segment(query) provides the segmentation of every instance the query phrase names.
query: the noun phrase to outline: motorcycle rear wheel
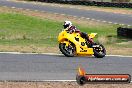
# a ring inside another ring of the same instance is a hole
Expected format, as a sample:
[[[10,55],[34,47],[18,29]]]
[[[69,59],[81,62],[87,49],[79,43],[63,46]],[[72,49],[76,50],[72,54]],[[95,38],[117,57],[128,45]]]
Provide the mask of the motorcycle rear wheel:
[[[101,44],[96,44],[100,46],[93,49],[94,53],[94,56],[98,58],[102,58],[105,57],[106,53],[106,51],[105,47]]]

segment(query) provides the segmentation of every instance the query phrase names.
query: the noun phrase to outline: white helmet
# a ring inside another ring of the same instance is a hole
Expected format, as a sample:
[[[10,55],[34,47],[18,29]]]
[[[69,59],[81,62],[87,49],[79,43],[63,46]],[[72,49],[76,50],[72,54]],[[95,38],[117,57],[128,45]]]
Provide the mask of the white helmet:
[[[63,27],[64,27],[65,30],[66,28],[72,26],[72,22],[70,21],[64,21]]]

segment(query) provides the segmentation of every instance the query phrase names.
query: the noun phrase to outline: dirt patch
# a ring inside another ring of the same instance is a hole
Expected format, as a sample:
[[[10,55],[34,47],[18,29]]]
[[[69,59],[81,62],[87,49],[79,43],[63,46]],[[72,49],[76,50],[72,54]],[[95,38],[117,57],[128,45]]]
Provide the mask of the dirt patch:
[[[116,47],[108,46],[107,48],[106,46],[107,54],[114,55],[132,55],[131,51],[132,53],[132,48],[124,48]]]
[[[29,53],[59,53],[59,51],[58,47],[48,47],[44,46],[46,47],[42,46],[40,47],[38,46],[32,45],[26,46],[22,46],[18,45],[20,46],[13,45],[15,46],[11,45],[0,45],[0,52],[16,52]]]
[[[0,88],[132,88],[132,84],[86,84],[82,86],[79,85],[75,82],[0,82]]]

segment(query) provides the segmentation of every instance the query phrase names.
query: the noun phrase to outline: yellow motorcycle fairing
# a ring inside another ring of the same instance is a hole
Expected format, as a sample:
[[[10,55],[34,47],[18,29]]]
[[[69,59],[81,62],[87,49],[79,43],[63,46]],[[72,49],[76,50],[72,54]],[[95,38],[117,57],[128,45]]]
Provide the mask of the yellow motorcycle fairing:
[[[91,37],[92,39],[98,34],[96,33],[92,33],[88,35],[90,39]]]
[[[70,43],[71,42],[75,45],[76,49],[76,54],[79,55],[93,55],[94,54],[93,49],[94,48],[89,48],[87,47],[85,39],[81,37],[82,36],[78,33],[71,33],[73,34],[67,33],[66,29],[67,30],[66,28],[65,30],[63,30],[60,34],[59,32],[58,41],[60,43],[65,43],[67,47]],[[94,38],[96,34],[94,33],[93,33],[89,35],[90,38]],[[80,41],[77,41],[78,40]]]

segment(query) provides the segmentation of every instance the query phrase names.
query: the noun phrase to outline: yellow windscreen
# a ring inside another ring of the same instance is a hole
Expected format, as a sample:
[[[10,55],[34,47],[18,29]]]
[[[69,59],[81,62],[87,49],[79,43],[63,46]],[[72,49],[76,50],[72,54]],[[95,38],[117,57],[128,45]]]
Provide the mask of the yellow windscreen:
[[[97,34],[98,33],[92,33],[88,35],[89,37],[90,38],[94,38]]]

